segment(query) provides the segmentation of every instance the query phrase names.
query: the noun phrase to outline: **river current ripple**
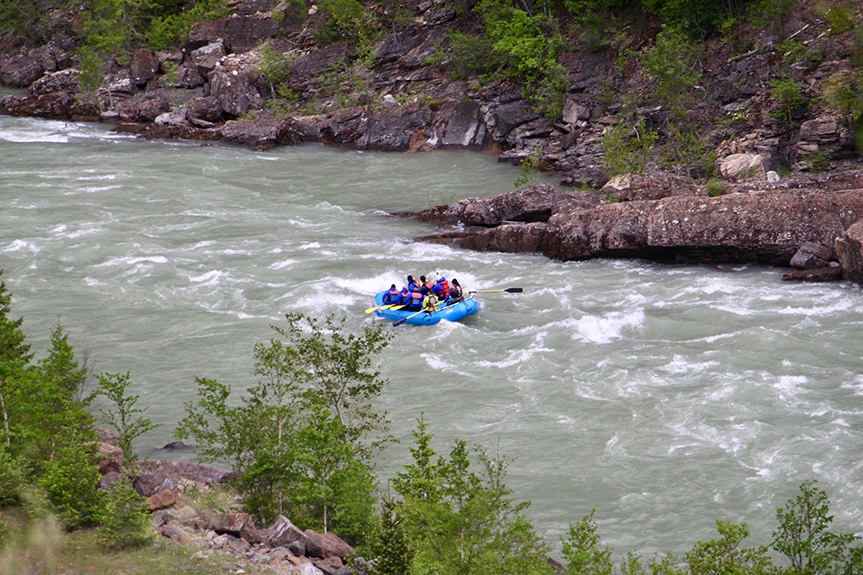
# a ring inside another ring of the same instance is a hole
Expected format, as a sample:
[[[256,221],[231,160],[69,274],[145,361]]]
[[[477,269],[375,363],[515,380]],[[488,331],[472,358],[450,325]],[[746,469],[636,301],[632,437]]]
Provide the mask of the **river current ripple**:
[[[780,281],[782,270],[757,266],[675,267],[628,260],[561,263],[537,256],[479,253],[409,241],[431,229],[408,219],[385,216],[385,211],[416,210],[439,203],[509,191],[519,171],[488,156],[466,153],[411,155],[364,153],[309,146],[255,152],[232,147],[133,140],[93,125],[0,117],[0,266],[32,345],[44,355],[50,327],[61,320],[79,352],[86,350],[97,372],[130,373],[151,419],[164,425],[137,442],[138,454],[160,458],[186,402],[195,398],[194,376],[217,378],[240,389],[252,381],[252,349],[288,311],[345,315],[355,329],[375,320],[363,313],[374,293],[412,274],[439,272],[472,290],[522,286],[524,294],[480,294],[481,312],[460,324],[396,328],[394,341],[381,358],[381,369],[390,382],[382,406],[390,411],[394,433],[402,442],[380,458],[382,482],[407,462],[411,430],[423,412],[441,453],[459,438],[513,458],[507,482],[517,500],[532,500],[528,515],[550,544],[593,508],[603,543],[622,553],[683,552],[696,541],[715,537],[715,519],[749,523],[753,544],[768,543],[775,525],[774,512],[810,477],[829,493],[838,530],[863,531],[863,358],[863,292],[851,284],[790,285]]]

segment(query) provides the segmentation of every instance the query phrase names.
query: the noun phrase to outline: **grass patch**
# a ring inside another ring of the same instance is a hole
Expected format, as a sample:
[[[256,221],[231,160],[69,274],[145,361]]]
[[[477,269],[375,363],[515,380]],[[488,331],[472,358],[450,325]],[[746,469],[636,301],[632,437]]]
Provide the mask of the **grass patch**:
[[[61,530],[58,523],[50,517],[35,519],[20,509],[0,512],[0,522],[4,527],[0,544],[0,575],[53,575],[59,573],[70,575],[103,575],[107,574],[138,575],[213,575],[236,572],[240,568],[250,575],[268,573],[232,556],[214,553],[206,557],[192,557],[199,549],[184,547],[158,535],[153,543],[144,547],[115,551],[106,551],[100,544],[100,538],[95,528],[66,533]]]

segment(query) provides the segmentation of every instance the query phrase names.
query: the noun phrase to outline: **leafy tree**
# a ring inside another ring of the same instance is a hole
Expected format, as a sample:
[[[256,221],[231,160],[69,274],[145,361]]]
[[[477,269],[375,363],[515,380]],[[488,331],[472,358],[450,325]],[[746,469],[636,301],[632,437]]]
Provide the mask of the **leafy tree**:
[[[198,379],[198,402],[186,404],[186,414],[175,434],[181,438],[195,437],[204,460],[229,462],[240,477],[234,483],[250,510],[265,521],[285,512],[300,526],[335,531],[354,543],[361,543],[374,529],[374,483],[370,458],[382,445],[388,425],[386,414],[373,407],[386,382],[372,366],[372,360],[388,343],[392,336],[383,332],[380,323],[366,328],[361,335],[346,333],[345,320],[337,321],[330,317],[320,323],[297,314],[287,314],[287,327],[272,326],[278,337],[255,346],[257,382],[236,402],[231,387],[212,380]]]
[[[396,502],[386,497],[382,503],[380,527],[371,545],[371,551],[376,561],[370,564],[369,573],[373,575],[410,575],[414,551],[411,545],[405,525],[405,519]]]
[[[148,408],[141,409],[136,407],[140,395],[127,395],[127,391],[131,383],[129,372],[125,374],[102,374],[98,376],[99,386],[99,394],[104,396],[113,404],[113,408],[99,410],[105,421],[119,432],[118,446],[123,450],[123,457],[125,465],[134,464],[137,460],[133,447],[133,441],[138,437],[149,431],[158,428],[162,424],[153,424],[150,419],[143,415]]]
[[[464,442],[456,440],[448,458],[440,457],[436,461],[426,423],[420,418],[418,428],[414,431],[415,445],[411,450],[414,460],[399,473],[393,483],[395,490],[402,496],[401,509],[409,539],[416,547],[416,553],[411,562],[411,571],[418,574],[435,573],[462,574],[521,574],[551,573],[545,559],[546,547],[522,513],[529,503],[516,504],[509,497],[511,492],[504,485],[507,461],[490,459],[480,448],[475,452],[482,468],[480,475],[471,470],[470,454]]]
[[[597,527],[593,519],[594,509],[590,514],[584,517],[581,523],[569,525],[568,539],[562,539],[562,553],[567,562],[566,573],[585,575],[611,575],[613,566],[610,559],[612,551],[610,548],[600,549]]]
[[[655,44],[643,54],[641,61],[647,71],[655,80],[653,91],[654,98],[678,112],[684,106],[693,99],[693,89],[701,78],[701,68],[697,65],[698,49],[680,29],[673,27],[665,27],[656,38]]]
[[[851,548],[850,545],[860,540],[858,536],[850,534],[836,534],[828,530],[833,518],[829,513],[829,501],[825,492],[817,488],[815,480],[807,480],[800,485],[801,495],[787,502],[784,508],[777,509],[776,516],[780,527],[773,535],[772,548],[786,556],[790,560],[792,573],[814,575],[838,573],[863,573],[863,559],[860,548]]]
[[[0,411],[2,411],[4,441],[7,446],[11,446],[12,440],[10,421],[12,402],[16,400],[15,393],[16,381],[22,377],[28,364],[34,355],[30,350],[30,345],[24,342],[26,337],[21,329],[23,318],[13,320],[9,318],[11,299],[12,295],[6,287],[5,282],[0,281]]]
[[[109,491],[104,492],[105,505],[99,519],[100,525],[98,532],[100,542],[103,547],[110,549],[122,549],[146,545],[151,541],[153,532],[150,526],[150,514],[145,500],[136,492],[127,476],[120,476]]]
[[[766,546],[760,546],[755,548],[739,549],[740,542],[750,534],[746,523],[738,525],[721,520],[717,520],[717,528],[722,539],[696,543],[692,550],[685,555],[692,575],[756,575],[767,574],[776,572],[768,555]]]

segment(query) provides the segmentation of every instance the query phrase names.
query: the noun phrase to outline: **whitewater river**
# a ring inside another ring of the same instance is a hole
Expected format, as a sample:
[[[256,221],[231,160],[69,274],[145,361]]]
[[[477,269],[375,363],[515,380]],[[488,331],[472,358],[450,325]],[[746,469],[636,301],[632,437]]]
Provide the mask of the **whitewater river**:
[[[752,545],[770,542],[776,512],[805,479],[814,478],[828,492],[839,531],[863,531],[863,343],[863,291],[849,284],[793,285],[781,281],[782,270],[757,266],[675,267],[636,261],[553,262],[538,256],[476,253],[410,241],[433,228],[384,214],[512,190],[518,170],[486,155],[463,153],[411,155],[364,153],[308,145],[259,153],[234,147],[143,141],[109,133],[103,126],[0,117],[0,266],[33,347],[44,355],[50,327],[61,320],[79,352],[87,351],[98,372],[130,373],[150,418],[164,426],[142,437],[136,446],[140,456],[162,457],[186,402],[195,398],[194,376],[215,378],[240,388],[252,381],[252,345],[267,339],[284,312],[345,315],[354,329],[375,320],[364,312],[375,293],[411,274],[435,272],[458,278],[467,290],[522,287],[524,294],[481,294],[481,312],[460,324],[394,328],[395,340],[380,358],[382,372],[390,381],[383,403],[402,444],[387,451],[381,461],[381,478],[393,475],[405,461],[415,420],[424,412],[439,451],[446,451],[455,437],[514,458],[507,481],[516,499],[533,501],[528,513],[538,531],[551,543],[593,508],[603,542],[621,552],[681,552],[714,535],[716,518],[750,524]]]

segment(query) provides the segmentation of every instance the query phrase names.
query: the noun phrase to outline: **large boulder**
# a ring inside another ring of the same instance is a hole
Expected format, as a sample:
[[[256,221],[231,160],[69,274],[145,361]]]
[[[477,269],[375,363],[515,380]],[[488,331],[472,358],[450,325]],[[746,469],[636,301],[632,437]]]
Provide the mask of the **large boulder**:
[[[444,104],[435,111],[431,134],[425,145],[431,148],[448,148],[452,147],[467,148],[480,148],[485,145],[488,134],[484,121],[481,107],[479,102],[475,100],[465,100],[463,101],[451,101]]]
[[[264,539],[271,547],[286,547],[295,542],[301,542],[304,546],[308,544],[308,538],[306,534],[298,528],[287,518],[280,514],[266,532]]]
[[[235,117],[243,114],[253,107],[260,107],[262,100],[260,96],[245,76],[217,71],[210,74],[210,95],[216,98],[221,109],[227,114]]]
[[[376,112],[370,116],[368,130],[358,141],[356,147],[386,151],[405,151],[409,149],[412,137],[433,120],[433,114],[428,106],[420,103],[415,103],[391,108],[386,108]]]
[[[418,221],[448,225],[462,224],[487,227],[496,226],[506,221],[531,222],[548,221],[554,213],[593,208],[599,204],[600,196],[590,192],[564,192],[549,184],[539,184],[497,196],[485,198],[468,198],[451,205],[437,206],[421,211],[417,217]]]
[[[549,220],[542,246],[543,253],[555,259],[570,260],[606,256],[622,256],[684,262],[755,262],[786,267],[802,244],[809,241],[831,247],[852,223],[863,217],[863,191],[849,192],[791,192],[732,194],[716,198],[677,196],[654,201],[626,202],[602,205],[592,210],[555,215]]]
[[[863,286],[863,219],[851,225],[836,243],[836,249],[843,276],[845,280],[854,282]]]
[[[318,533],[307,529],[304,533],[308,541],[306,543],[306,552],[308,556],[324,559],[331,557],[339,557],[343,559],[346,557],[356,555],[356,551],[346,542],[334,534],[330,533]]]
[[[229,534],[243,539],[251,543],[256,543],[260,542],[257,528],[250,514],[246,513],[226,513],[210,509],[201,511],[200,515],[207,523],[207,528],[212,530],[220,534]]]
[[[235,120],[226,122],[220,131],[223,141],[239,144],[258,150],[266,150],[278,145],[286,145],[295,143],[297,132],[293,120],[273,117],[254,120]]]
[[[0,84],[12,87],[21,88],[27,87],[41,77],[45,73],[45,68],[39,60],[29,53],[19,53],[5,56],[0,61]]]
[[[760,154],[740,153],[728,156],[718,161],[718,168],[722,176],[726,179],[731,180],[735,180],[739,178],[755,176],[765,176],[766,170],[764,158]]]
[[[140,49],[133,52],[130,63],[130,69],[133,80],[137,85],[141,86],[145,84],[155,76],[160,67],[160,63],[157,57],[151,50],[145,49]]]

